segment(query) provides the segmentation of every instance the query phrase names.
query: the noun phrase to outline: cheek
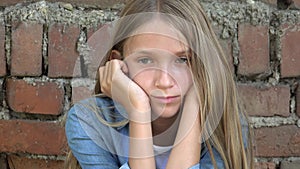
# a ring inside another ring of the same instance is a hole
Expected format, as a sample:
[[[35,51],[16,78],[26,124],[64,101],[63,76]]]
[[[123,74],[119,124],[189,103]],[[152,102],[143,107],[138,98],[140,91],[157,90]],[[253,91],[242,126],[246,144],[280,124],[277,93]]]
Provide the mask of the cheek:
[[[174,79],[176,79],[177,84],[181,91],[182,95],[185,95],[186,93],[192,85],[193,84],[192,79],[192,75],[190,71],[188,70],[183,71],[179,72],[181,73],[173,74]]]
[[[193,82],[192,81],[192,76],[190,70],[180,70],[182,71],[178,71],[168,72],[171,74],[169,74],[174,81],[175,85],[173,89],[174,91],[174,89],[181,93],[183,95],[185,95],[191,86]],[[140,71],[139,73],[132,75],[131,73],[130,77],[133,81],[139,85],[147,94],[150,94],[152,90],[155,90],[155,82],[154,78],[155,74],[155,70],[148,70],[144,71]]]
[[[134,82],[140,86],[146,93],[147,94],[149,94],[152,88],[153,81],[151,77],[155,76],[154,75],[153,72],[147,71],[139,73],[132,77],[131,78]]]

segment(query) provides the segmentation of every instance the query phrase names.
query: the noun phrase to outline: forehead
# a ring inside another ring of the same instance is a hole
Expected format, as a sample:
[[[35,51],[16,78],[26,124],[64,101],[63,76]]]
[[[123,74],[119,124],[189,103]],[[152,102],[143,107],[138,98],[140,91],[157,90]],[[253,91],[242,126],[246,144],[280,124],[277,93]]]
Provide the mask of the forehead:
[[[188,48],[183,42],[173,38],[162,35],[156,34],[141,34],[135,36],[128,39],[124,47],[124,51],[125,55],[133,53],[142,50],[146,50],[148,51],[153,49],[154,50],[160,50],[165,51],[171,53],[179,53],[183,51],[187,51],[189,49]]]
[[[154,49],[163,50],[173,53],[175,53],[187,50],[188,46],[184,37],[180,32],[169,24],[159,19],[155,19],[150,21],[145,24],[144,24],[136,30],[134,32],[126,41],[124,48],[124,53],[130,54],[136,50],[150,49]]]

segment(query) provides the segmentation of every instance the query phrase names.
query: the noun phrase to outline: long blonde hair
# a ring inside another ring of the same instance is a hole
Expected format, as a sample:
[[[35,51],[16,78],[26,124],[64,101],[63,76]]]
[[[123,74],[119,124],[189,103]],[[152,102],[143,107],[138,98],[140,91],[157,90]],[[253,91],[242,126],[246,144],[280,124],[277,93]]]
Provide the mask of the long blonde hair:
[[[247,131],[242,131],[241,121],[248,121],[238,104],[238,96],[232,72],[227,62],[227,58],[222,50],[206,15],[201,6],[197,0],[132,0],[127,3],[119,17],[123,17],[146,12],[157,12],[174,16],[185,20],[193,25],[193,27],[187,26],[181,22],[177,22],[173,20],[165,21],[181,32],[194,52],[191,58],[190,64],[196,90],[201,97],[199,99],[200,105],[199,114],[201,118],[200,126],[206,129],[203,134],[205,143],[208,148],[214,167],[217,168],[216,162],[211,148],[214,147],[222,157],[226,169],[253,169],[253,161],[252,146],[249,125]],[[140,26],[145,23],[145,18],[141,19],[136,18],[127,23],[118,23],[123,26],[116,29],[112,42],[112,49],[123,51],[123,47],[125,42],[124,35],[129,36],[136,29]],[[76,169],[81,167],[80,166],[70,151],[66,161],[66,168]],[[94,90],[96,95],[101,93],[99,86],[99,81],[98,79]],[[109,50],[107,56],[100,65],[103,65],[109,60],[110,54]],[[243,138],[243,132],[247,132],[247,137]],[[248,145],[243,144],[245,139]]]

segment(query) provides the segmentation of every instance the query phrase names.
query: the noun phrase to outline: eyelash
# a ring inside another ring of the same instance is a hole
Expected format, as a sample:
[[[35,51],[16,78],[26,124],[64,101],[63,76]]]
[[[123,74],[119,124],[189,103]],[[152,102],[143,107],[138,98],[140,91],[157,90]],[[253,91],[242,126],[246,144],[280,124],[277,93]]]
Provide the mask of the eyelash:
[[[184,56],[182,56],[178,57],[178,59],[176,61],[176,63],[188,63],[188,57]]]
[[[140,57],[142,58],[138,58],[137,61],[138,63],[143,64],[150,64],[154,62],[151,58],[147,57]],[[179,56],[175,61],[175,63],[182,64],[187,64],[189,59],[187,56]]]
[[[144,64],[148,64],[153,63],[153,60],[149,58],[145,57],[141,58],[140,58],[136,61],[139,63]],[[144,62],[147,61],[147,63]],[[150,61],[150,62],[149,63],[149,61]]]

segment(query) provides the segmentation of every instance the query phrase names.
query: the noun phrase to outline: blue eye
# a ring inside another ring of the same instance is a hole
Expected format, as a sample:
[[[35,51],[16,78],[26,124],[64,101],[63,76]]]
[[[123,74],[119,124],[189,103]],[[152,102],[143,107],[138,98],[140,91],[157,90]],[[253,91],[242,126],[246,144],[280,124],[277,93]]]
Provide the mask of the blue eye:
[[[140,58],[136,61],[139,63],[144,64],[148,64],[153,63],[153,60],[149,58]]]
[[[178,57],[178,60],[177,58],[175,62],[178,63],[188,63],[188,58],[185,56],[180,56],[182,57]]]

